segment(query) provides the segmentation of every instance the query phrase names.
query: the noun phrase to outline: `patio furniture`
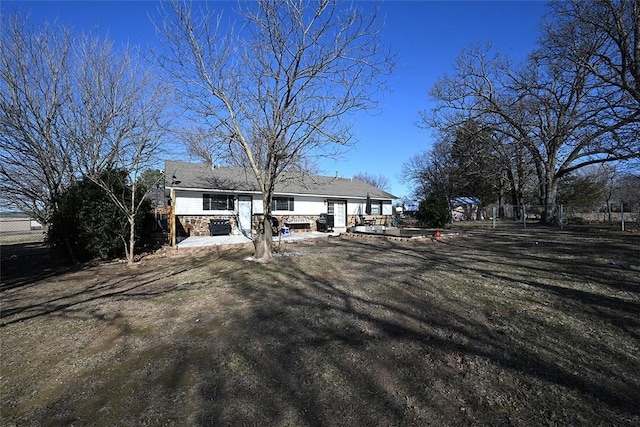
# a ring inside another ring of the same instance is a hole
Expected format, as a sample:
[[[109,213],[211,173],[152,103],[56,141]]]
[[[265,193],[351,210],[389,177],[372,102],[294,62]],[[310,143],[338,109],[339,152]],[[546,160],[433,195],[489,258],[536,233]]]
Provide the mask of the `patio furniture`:
[[[307,221],[285,221],[284,223],[286,226],[292,230],[297,229],[301,229],[305,231],[309,231],[310,229],[310,223]]]

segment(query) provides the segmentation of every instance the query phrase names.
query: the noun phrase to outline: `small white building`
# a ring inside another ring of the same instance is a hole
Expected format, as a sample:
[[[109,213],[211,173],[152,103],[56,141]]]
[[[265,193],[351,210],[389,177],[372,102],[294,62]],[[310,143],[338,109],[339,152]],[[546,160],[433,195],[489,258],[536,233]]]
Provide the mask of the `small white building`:
[[[166,161],[165,166],[165,188],[170,198],[171,210],[170,221],[175,221],[177,235],[248,234],[255,232],[263,212],[262,197],[253,173],[249,170],[230,167],[214,167],[210,165],[175,161]],[[272,204],[272,215],[278,220],[280,225],[288,227],[294,232],[316,230],[317,221],[323,213],[333,218],[333,229],[339,231],[367,220],[382,224],[390,224],[392,215],[392,201],[398,197],[357,179],[300,174],[287,174],[276,186]],[[371,202],[371,214],[366,213],[367,195]]]
[[[451,199],[452,215],[452,219],[455,221],[478,220],[485,219],[482,217],[481,204],[479,198],[475,197],[459,197]]]

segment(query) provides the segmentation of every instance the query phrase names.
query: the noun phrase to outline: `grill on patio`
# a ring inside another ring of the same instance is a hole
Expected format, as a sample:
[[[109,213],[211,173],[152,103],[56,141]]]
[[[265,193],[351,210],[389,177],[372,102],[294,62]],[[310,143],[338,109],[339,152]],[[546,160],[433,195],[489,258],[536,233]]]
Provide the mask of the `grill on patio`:
[[[223,235],[229,235],[231,232],[231,225],[228,220],[224,220],[212,219],[209,224],[210,236]]]
[[[317,231],[322,232],[333,231],[334,225],[334,215],[323,213],[322,215],[321,213],[319,219],[316,220],[317,230]]]

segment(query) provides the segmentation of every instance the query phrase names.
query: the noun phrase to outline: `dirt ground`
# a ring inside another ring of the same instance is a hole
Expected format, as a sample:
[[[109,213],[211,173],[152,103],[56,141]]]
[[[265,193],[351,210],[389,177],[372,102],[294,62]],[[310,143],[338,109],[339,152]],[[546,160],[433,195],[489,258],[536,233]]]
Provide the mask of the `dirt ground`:
[[[46,251],[33,247],[3,247],[0,340],[1,425],[10,426],[184,425],[407,426],[640,425],[640,234],[616,232],[562,232],[535,228],[524,230],[470,230],[435,240],[390,240],[373,237],[340,237],[286,245],[270,265],[248,261],[250,248],[233,248],[184,251],[166,250],[144,258],[131,269],[121,262],[70,267],[60,263],[48,263]]]

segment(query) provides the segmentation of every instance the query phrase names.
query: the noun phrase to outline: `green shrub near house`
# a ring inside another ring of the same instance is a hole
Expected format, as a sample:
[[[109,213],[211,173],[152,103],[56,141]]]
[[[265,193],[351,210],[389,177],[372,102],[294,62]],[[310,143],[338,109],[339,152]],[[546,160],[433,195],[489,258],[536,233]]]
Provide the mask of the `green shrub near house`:
[[[72,184],[61,196],[58,202],[58,208],[52,219],[48,234],[48,243],[55,250],[68,255],[76,261],[87,261],[93,259],[113,259],[125,256],[125,244],[129,237],[129,226],[125,215],[108,196],[106,191],[90,180],[86,178]],[[136,235],[138,242],[143,241],[150,233],[153,219],[150,214],[152,204],[146,199],[136,218]],[[123,171],[112,169],[102,172],[107,176],[112,175],[113,179],[105,179],[104,182],[110,182],[115,194],[119,194],[124,203],[130,203],[131,188],[121,183],[126,182],[121,175]],[[144,196],[144,189],[138,189],[139,197]]]

